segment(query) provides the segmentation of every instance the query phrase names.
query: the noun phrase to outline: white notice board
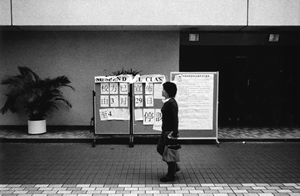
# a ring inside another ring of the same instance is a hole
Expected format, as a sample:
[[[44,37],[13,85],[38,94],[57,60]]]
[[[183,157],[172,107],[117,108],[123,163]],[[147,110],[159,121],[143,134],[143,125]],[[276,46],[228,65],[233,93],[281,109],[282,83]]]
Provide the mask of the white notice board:
[[[218,113],[218,82],[219,76],[218,72],[171,72],[170,77],[172,82],[176,83],[177,87],[177,92],[176,99],[178,104],[179,110],[179,132],[180,138],[193,139],[217,139],[218,135],[218,121],[217,117]]]

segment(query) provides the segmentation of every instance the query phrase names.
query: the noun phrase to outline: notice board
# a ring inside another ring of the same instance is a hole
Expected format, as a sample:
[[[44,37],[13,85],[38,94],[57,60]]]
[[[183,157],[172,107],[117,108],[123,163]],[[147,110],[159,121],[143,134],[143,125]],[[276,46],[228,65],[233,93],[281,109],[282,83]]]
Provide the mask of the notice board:
[[[162,99],[162,85],[165,81],[165,76],[157,74],[153,75],[138,75],[134,76],[130,75],[110,76],[95,76],[94,99],[94,134],[127,134],[129,135],[134,134],[161,134],[161,125],[162,119],[161,108],[163,104]]]
[[[132,83],[132,75],[121,75],[119,76],[99,76],[95,77],[95,81],[94,92],[95,92],[94,99],[94,119],[95,117],[94,125],[94,129],[95,134],[129,134],[130,124],[130,98],[129,96],[131,91],[130,86],[131,81]]]
[[[177,86],[177,92],[176,99],[178,104],[179,110],[179,131],[180,139],[214,139],[218,142],[217,137],[218,139],[218,90],[219,72],[170,72],[170,78]]]
[[[133,134],[161,134],[161,125],[162,119],[161,108],[163,104],[162,99],[164,99],[162,96],[162,85],[165,81],[165,75],[154,74],[152,75],[142,75],[137,78],[133,84],[133,108],[134,112],[133,125]]]

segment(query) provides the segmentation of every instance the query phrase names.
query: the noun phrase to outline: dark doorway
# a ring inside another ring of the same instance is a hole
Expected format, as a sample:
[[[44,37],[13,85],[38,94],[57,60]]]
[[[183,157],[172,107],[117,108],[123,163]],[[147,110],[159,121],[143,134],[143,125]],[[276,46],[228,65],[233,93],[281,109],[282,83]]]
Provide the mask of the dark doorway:
[[[298,86],[299,69],[297,66],[297,47],[291,46],[200,46],[182,45],[180,48],[180,71],[191,72],[219,71],[219,126],[292,126],[297,125],[299,111],[298,107],[299,103],[298,97]]]

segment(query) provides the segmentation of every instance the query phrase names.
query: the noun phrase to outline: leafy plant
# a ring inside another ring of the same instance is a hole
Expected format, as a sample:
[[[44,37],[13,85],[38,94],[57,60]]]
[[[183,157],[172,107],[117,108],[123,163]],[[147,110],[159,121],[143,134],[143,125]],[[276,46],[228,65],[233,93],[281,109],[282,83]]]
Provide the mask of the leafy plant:
[[[130,69],[126,70],[125,70],[123,67],[121,71],[118,71],[112,72],[112,74],[117,76],[120,75],[126,75],[127,74],[135,76],[136,75],[140,73],[141,71],[142,70],[139,71]]]
[[[2,80],[1,85],[7,85],[8,93],[6,93],[7,99],[4,105],[0,110],[4,114],[9,110],[13,113],[18,112],[23,109],[29,117],[29,120],[42,120],[46,118],[54,109],[58,109],[56,105],[57,102],[61,102],[65,104],[71,108],[72,106],[70,102],[64,98],[63,94],[60,89],[63,87],[68,87],[75,90],[70,84],[70,80],[65,76],[61,76],[51,79],[50,78],[42,79],[33,71],[27,67],[20,67],[19,65],[18,69],[21,74],[14,76],[10,76]]]

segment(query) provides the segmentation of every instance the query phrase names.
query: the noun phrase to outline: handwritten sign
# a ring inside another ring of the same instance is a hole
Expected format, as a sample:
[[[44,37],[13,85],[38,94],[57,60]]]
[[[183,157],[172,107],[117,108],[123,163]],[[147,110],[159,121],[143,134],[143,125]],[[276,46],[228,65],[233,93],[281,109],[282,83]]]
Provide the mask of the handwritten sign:
[[[100,107],[109,107],[109,96],[107,95],[101,95],[100,98]]]
[[[110,107],[119,107],[119,100],[118,95],[111,95],[110,98]]]
[[[101,94],[109,94],[109,84],[107,83],[101,83],[100,86],[100,90]]]
[[[126,83],[121,83],[120,82],[119,87],[120,94],[128,94],[128,84]]]
[[[109,91],[110,94],[118,94],[118,83],[110,83],[109,86],[110,86]]]
[[[148,83],[164,83],[166,80],[164,75],[154,74],[152,75],[141,75],[141,76],[139,75],[135,76],[134,80],[135,82]]]
[[[143,109],[143,125],[153,125],[154,123],[154,109]]]
[[[128,107],[128,96],[126,95],[121,95],[119,96],[120,100],[119,101],[120,107]]]
[[[145,86],[145,92],[146,96],[148,94],[153,94],[154,90],[154,88],[153,83],[146,83]]]
[[[135,107],[143,107],[143,95],[135,95]]]
[[[143,88],[142,83],[134,83],[134,94],[142,94],[143,92]]]
[[[160,131],[162,131],[162,116],[161,109],[155,109],[154,112],[154,119],[153,130]]]
[[[133,76],[131,75],[121,75],[117,76],[96,76],[95,79],[95,83],[110,82],[125,82],[129,83],[133,82]]]
[[[145,106],[148,107],[153,107],[154,105],[154,100],[153,95],[145,95]]]
[[[115,120],[129,120],[130,118],[129,109],[121,108],[108,108],[104,109],[99,109],[100,116],[100,120],[102,121]]]

